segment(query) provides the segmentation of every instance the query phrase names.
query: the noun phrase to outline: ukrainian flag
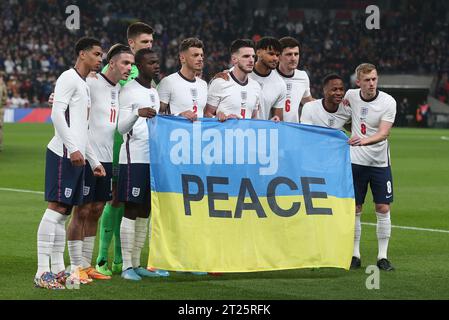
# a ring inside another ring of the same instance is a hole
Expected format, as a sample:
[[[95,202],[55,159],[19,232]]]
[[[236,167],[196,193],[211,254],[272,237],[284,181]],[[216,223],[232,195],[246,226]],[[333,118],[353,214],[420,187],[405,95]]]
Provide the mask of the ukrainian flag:
[[[152,230],[148,265],[165,270],[221,272],[245,272],[320,267],[333,267],[349,269],[353,248],[355,203],[349,149],[346,135],[338,130],[298,124],[257,120],[231,120],[221,123],[213,119],[202,119],[193,123],[183,118],[167,116],[158,116],[149,121],[150,143]]]

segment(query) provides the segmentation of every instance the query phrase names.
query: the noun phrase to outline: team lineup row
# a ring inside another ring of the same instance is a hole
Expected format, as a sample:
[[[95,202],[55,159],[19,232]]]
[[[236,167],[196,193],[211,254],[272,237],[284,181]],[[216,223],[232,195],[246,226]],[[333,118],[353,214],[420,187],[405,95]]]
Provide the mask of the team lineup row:
[[[354,250],[351,268],[360,267],[360,217],[368,183],[371,185],[376,205],[379,245],[378,266],[385,271],[394,269],[387,259],[388,240],[391,232],[390,207],[393,193],[387,138],[395,117],[396,103],[391,96],[377,90],[377,71],[372,64],[362,64],[356,69],[358,89],[346,92],[341,78],[333,73],[323,80],[324,99],[316,100],[310,95],[309,80],[306,72],[297,70],[301,45],[294,39],[286,37],[279,40],[266,36],[254,45],[250,40],[238,39],[230,47],[232,68],[217,75],[208,86],[200,77],[203,66],[203,43],[197,38],[186,38],[179,46],[180,71],[164,78],[156,85],[159,74],[159,57],[152,49],[153,29],[144,23],[135,23],[128,27],[128,46],[116,44],[107,53],[107,65],[100,74],[94,74],[101,66],[103,52],[99,41],[92,38],[81,38],[75,46],[77,58],[75,67],[66,71],[58,78],[52,98],[52,118],[56,133],[48,145],[46,162],[45,197],[48,205],[38,229],[38,268],[34,281],[37,288],[64,289],[66,281],[88,283],[95,279],[109,279],[114,271],[127,280],[139,280],[143,277],[169,276],[169,271],[141,267],[141,253],[148,231],[150,204],[149,138],[146,119],[159,113],[185,117],[193,122],[202,117],[216,117],[220,122],[229,119],[252,118],[267,120],[297,122],[340,129],[350,120],[352,135],[348,142],[351,146],[356,203],[356,216]],[[66,271],[63,257],[66,237],[65,223],[74,206],[73,214],[67,229],[67,237],[71,268]],[[100,218],[100,249],[95,268],[91,265],[94,243]],[[108,268],[108,250],[113,237],[115,241],[112,271]],[[298,110],[304,104],[300,119]]]

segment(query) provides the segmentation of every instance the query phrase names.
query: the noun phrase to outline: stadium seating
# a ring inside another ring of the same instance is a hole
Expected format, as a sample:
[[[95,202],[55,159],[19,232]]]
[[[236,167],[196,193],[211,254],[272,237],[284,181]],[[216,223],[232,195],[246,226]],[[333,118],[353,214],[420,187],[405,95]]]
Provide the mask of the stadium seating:
[[[446,15],[449,6],[446,1],[406,1],[384,2],[388,10],[382,9],[381,30],[368,30],[364,27],[366,17],[364,3],[359,1],[305,1],[300,3],[306,7],[299,8],[293,4],[286,8],[281,2],[274,1],[196,0],[158,0],[149,2],[141,0],[132,1],[80,2],[81,21],[80,30],[70,31],[65,27],[67,1],[1,1],[0,6],[0,35],[0,71],[4,71],[8,90],[8,107],[45,107],[57,76],[73,63],[73,42],[82,35],[90,35],[99,38],[106,50],[111,44],[118,42],[126,43],[126,27],[131,22],[141,20],[155,27],[155,48],[160,51],[162,76],[178,69],[177,48],[180,39],[190,36],[196,36],[204,40],[206,57],[203,75],[206,81],[217,72],[228,67],[229,57],[227,48],[232,40],[239,37],[256,38],[264,35],[281,36],[289,35],[297,38],[302,44],[301,68],[310,74],[312,95],[320,95],[320,80],[327,72],[338,72],[343,75],[348,86],[355,66],[364,60],[376,63],[382,73],[428,73],[437,75],[442,81],[435,94],[440,101],[449,101],[449,93],[444,85],[449,68],[448,20]],[[307,20],[307,14],[311,9],[321,17],[319,21]]]

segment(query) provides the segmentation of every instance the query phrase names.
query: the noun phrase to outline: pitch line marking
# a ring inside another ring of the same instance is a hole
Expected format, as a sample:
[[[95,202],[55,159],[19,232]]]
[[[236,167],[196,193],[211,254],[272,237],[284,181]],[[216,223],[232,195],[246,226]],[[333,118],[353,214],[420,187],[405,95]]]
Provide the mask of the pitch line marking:
[[[449,233],[449,230],[434,229],[424,228],[413,227],[403,226],[398,226],[392,225],[391,227],[393,228],[409,230],[423,231],[434,232],[445,233]],[[375,223],[361,223],[364,225],[377,226],[377,224]]]
[[[434,232],[445,233],[449,233],[449,230],[434,229],[424,228],[413,227],[403,226],[398,226],[392,225],[392,228],[395,228],[409,230],[423,231]],[[43,195],[44,193],[45,192],[37,191],[20,189],[6,188],[0,188],[0,191],[6,191],[23,193],[27,193]],[[364,225],[377,226],[377,224],[375,223],[361,223]]]
[[[20,189],[4,188],[0,188],[0,191],[7,191],[14,192],[25,193],[29,193],[42,195],[45,193],[40,191],[26,190]]]
[[[442,141],[443,140],[449,141],[449,137],[443,136],[440,137]]]

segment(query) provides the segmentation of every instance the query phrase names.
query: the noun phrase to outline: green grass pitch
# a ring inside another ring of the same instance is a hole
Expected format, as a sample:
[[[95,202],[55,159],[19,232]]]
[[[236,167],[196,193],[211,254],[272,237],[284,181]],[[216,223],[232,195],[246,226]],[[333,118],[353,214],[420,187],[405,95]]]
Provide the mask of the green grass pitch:
[[[361,252],[363,268],[356,271],[347,271],[336,269],[310,269],[223,275],[219,277],[209,276],[197,276],[174,273],[167,279],[146,279],[137,283],[128,282],[116,276],[110,281],[97,281],[78,290],[51,291],[33,288],[33,279],[37,264],[36,244],[36,232],[46,205],[41,194],[6,191],[5,188],[43,191],[45,148],[53,133],[52,125],[34,124],[5,124],[4,149],[0,154],[0,299],[240,299],[275,299],[449,299],[449,284],[447,280],[449,261],[449,233],[393,228],[389,251],[389,258],[398,270],[388,273],[380,273],[380,289],[368,290],[365,285],[368,276],[365,272],[366,266],[376,263],[377,243],[374,225],[364,224],[362,228]],[[392,208],[392,225],[397,226],[449,230],[449,140],[440,137],[449,137],[449,130],[401,129],[394,128],[390,137],[395,198]],[[362,218],[362,223],[375,223],[376,219],[370,197],[368,197]],[[66,255],[66,264],[70,261]]]

